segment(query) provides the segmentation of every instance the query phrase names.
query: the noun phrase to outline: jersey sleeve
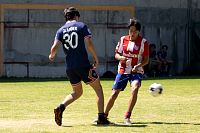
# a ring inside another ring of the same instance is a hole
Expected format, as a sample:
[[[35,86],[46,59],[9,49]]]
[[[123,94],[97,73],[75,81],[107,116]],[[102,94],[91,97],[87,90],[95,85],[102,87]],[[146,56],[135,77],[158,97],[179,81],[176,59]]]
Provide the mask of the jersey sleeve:
[[[91,32],[85,24],[83,27],[83,34],[84,38],[87,37],[91,37]]]
[[[144,44],[144,50],[143,55],[144,57],[149,56],[149,45],[147,41],[145,41]]]
[[[58,40],[62,42],[63,32],[62,33],[60,29],[56,32],[55,39],[56,40]]]
[[[115,49],[115,53],[117,53],[122,54],[123,52],[123,37],[121,37],[120,40],[119,40],[117,45]]]

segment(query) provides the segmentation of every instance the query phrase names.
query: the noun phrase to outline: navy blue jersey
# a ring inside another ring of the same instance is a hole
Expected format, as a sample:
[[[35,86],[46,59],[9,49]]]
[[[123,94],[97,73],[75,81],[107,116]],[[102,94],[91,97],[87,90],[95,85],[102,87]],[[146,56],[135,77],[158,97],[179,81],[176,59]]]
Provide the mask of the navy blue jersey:
[[[90,63],[88,59],[88,55],[85,46],[84,38],[86,37],[90,37],[91,35],[90,31],[84,23],[80,22],[73,20],[75,21],[72,21],[68,22],[64,25],[57,31],[55,39],[60,40],[58,41],[62,42],[63,49],[66,56],[66,59],[67,69],[71,69],[90,66]]]

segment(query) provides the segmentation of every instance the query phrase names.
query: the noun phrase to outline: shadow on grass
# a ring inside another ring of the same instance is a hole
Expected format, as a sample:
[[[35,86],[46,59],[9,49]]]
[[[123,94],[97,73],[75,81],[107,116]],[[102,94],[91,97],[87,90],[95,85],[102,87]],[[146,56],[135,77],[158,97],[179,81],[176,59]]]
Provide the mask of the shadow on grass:
[[[182,122],[184,123],[178,122],[137,122],[132,124],[160,124],[173,125],[200,125],[200,123],[186,123]]]
[[[92,124],[92,126],[100,127],[104,126],[105,127],[111,127],[109,126],[118,127],[134,127],[143,128],[147,127],[147,126],[152,124],[157,125],[165,124],[168,125],[200,125],[200,123],[186,123],[182,122],[184,123],[178,122],[135,122],[130,125],[126,125],[122,123],[115,123],[108,125],[100,125]]]
[[[111,127],[109,126],[116,127],[134,127],[143,128],[147,126],[148,125],[143,124],[135,125],[136,124],[128,125],[127,125],[119,123],[112,123],[114,124],[106,125],[100,125],[92,124],[92,126],[101,127]]]
[[[61,127],[74,127],[72,126],[62,125]]]

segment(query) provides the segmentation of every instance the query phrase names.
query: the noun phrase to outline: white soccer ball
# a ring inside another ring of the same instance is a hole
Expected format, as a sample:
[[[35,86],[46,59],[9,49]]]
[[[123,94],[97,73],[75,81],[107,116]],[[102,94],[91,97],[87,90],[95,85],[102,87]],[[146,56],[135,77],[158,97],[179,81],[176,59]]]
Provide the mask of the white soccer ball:
[[[163,86],[162,85],[157,83],[154,83],[149,86],[149,91],[152,96],[156,97],[162,94],[163,90]]]

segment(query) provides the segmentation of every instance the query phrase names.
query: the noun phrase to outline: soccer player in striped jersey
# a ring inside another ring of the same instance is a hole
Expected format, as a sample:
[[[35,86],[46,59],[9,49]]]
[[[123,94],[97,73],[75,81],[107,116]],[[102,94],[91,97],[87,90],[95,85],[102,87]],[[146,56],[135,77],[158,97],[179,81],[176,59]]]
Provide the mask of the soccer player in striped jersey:
[[[85,83],[90,85],[94,90],[96,94],[97,98],[98,116],[97,124],[109,124],[109,122],[105,116],[104,113],[104,96],[101,84],[100,83],[99,77],[95,70],[99,62],[98,58],[91,39],[91,33],[90,31],[84,23],[78,21],[80,16],[79,12],[76,8],[72,7],[70,7],[66,9],[65,8],[64,12],[66,23],[57,31],[53,45],[52,45],[49,57],[50,60],[53,61],[57,52],[58,47],[62,45],[64,52],[66,56],[66,67],[67,67],[66,71],[71,84],[73,89],[72,93],[66,96],[66,97],[63,101],[58,107],[54,109],[55,117],[55,121],[57,125],[61,126],[62,124],[62,116],[63,112],[67,106],[82,96],[83,90],[81,81],[85,82]],[[92,54],[94,61],[93,67],[90,63],[88,59],[88,55],[85,46],[87,47],[89,51]]]
[[[118,68],[118,73],[116,76],[114,84],[112,88],[112,93],[107,102],[106,108],[105,111],[105,115],[108,116],[109,112],[113,106],[116,99],[121,91],[123,91],[126,87],[129,80],[131,87],[131,95],[128,102],[128,108],[126,112],[124,117],[125,119],[125,124],[130,125],[131,123],[130,119],[132,111],[136,103],[137,99],[138,91],[141,86],[141,82],[144,72],[143,68],[147,63],[148,65],[149,57],[149,45],[146,39],[141,36],[140,34],[141,24],[135,19],[130,19],[129,26],[128,24],[129,31],[129,35],[122,36],[119,41],[116,47],[115,52],[115,58],[119,61]]]

